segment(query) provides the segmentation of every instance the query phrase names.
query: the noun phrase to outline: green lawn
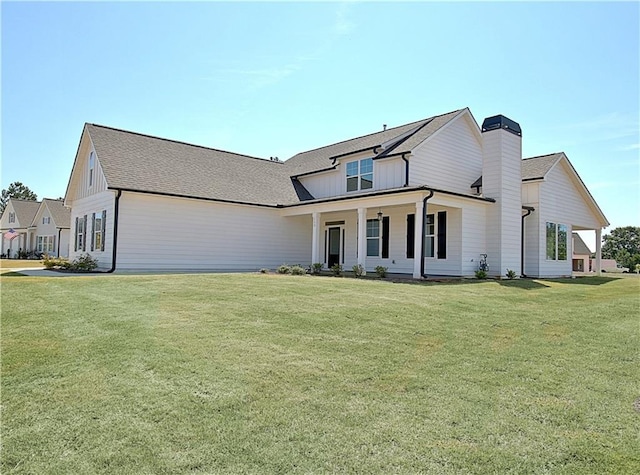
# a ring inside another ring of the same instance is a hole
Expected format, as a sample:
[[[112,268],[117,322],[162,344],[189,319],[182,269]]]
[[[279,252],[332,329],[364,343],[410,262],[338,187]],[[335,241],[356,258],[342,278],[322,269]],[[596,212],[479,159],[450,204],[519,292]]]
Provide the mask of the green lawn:
[[[202,274],[145,276],[112,275],[45,278],[10,276],[2,277],[2,473],[256,473],[511,473],[640,474],[639,438],[640,428],[639,352],[640,280],[634,276],[567,280],[412,284],[325,277]]]
[[[41,268],[44,266],[42,260],[37,260],[15,259],[0,259],[0,270],[22,268]]]

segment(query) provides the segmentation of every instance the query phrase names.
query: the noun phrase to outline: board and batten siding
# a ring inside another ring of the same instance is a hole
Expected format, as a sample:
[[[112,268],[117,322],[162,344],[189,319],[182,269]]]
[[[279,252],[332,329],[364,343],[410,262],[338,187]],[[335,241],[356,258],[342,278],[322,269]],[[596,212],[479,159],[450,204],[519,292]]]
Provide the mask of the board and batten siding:
[[[410,168],[409,179],[410,185],[428,185],[447,190],[467,194],[471,193],[470,185],[482,175],[482,146],[466,116],[461,117],[450,123],[429,139],[415,148],[410,159]]]
[[[534,208],[534,211],[524,219],[524,269],[522,269],[522,273],[527,276],[534,277],[539,276],[540,268],[540,253],[541,251],[539,210],[540,182],[522,183],[522,202],[523,206],[529,206]]]
[[[112,265],[113,237],[115,191],[108,190],[80,199],[72,201],[72,207],[69,242],[69,259],[73,260],[84,254],[89,254],[97,260],[99,269],[110,269]],[[91,251],[92,213],[101,214],[103,210],[106,210],[106,226],[104,240],[105,246],[104,251],[98,250]],[[75,246],[76,226],[76,218],[81,218],[86,215],[87,217],[87,225],[86,250],[74,250]]]
[[[367,158],[373,158],[372,154],[363,155],[356,159],[348,158],[350,159],[343,158],[341,162],[335,170],[333,170],[303,177],[299,177],[300,181],[311,194],[315,198],[324,198],[338,196],[347,194],[346,187],[346,163]],[[373,161],[373,186],[372,190],[382,190],[401,187],[405,184],[405,162],[399,157]]]
[[[279,209],[125,192],[120,199],[118,228],[117,269],[243,271],[254,271],[264,268],[274,269],[283,263],[309,265],[311,260],[311,238],[312,224],[310,216],[292,217],[282,217]]]
[[[78,161],[74,169],[74,177],[73,175],[69,196],[66,197],[68,201],[76,200],[84,198],[107,191],[107,182],[102,169],[99,158],[95,153],[92,143],[86,131],[83,135],[77,157]],[[89,187],[89,157],[91,152],[94,152],[95,159],[93,184]]]

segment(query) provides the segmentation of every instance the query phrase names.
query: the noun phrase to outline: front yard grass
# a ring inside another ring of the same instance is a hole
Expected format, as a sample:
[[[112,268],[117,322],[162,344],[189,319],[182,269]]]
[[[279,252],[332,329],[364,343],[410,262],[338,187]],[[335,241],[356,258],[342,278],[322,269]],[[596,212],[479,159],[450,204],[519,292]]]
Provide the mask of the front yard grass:
[[[14,269],[23,268],[40,268],[44,267],[43,260],[12,259],[0,259],[0,271],[10,270]]]
[[[640,281],[637,277],[536,281],[471,282],[415,285],[366,280],[268,275],[109,275],[56,278],[2,277],[2,474],[13,473],[483,473],[639,473],[640,393],[638,389]]]

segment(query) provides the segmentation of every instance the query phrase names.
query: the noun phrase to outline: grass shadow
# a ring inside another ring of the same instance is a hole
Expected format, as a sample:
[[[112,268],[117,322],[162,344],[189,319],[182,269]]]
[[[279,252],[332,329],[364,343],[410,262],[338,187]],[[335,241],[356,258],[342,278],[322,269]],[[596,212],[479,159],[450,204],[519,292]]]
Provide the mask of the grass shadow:
[[[621,279],[614,277],[609,277],[585,276],[583,277],[570,278],[552,279],[547,279],[555,282],[568,284],[591,285],[601,285]]]
[[[512,288],[516,288],[524,290],[535,290],[550,287],[541,281],[536,279],[520,278],[522,279],[504,280],[495,280],[499,285]]]
[[[10,271],[4,272],[5,271],[1,272],[0,271],[0,276],[1,278],[8,277],[27,277],[27,275],[19,272],[14,271]]]

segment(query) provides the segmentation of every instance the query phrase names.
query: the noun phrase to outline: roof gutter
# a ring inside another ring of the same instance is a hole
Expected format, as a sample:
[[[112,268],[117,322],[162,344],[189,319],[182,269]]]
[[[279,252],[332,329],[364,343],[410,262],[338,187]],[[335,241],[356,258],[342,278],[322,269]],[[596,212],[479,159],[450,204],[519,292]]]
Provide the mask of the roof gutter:
[[[113,273],[116,269],[117,247],[118,215],[119,217],[119,202],[122,194],[122,190],[118,189],[115,197],[114,210],[113,238],[112,255],[112,265],[110,269],[105,273]]]
[[[528,206],[523,206],[523,209],[527,210],[526,214],[522,215],[521,228],[521,277],[527,277],[524,271],[525,241],[525,218],[531,214],[536,209]]]
[[[57,257],[60,257],[60,245],[61,233],[63,228],[58,228],[57,246]]]
[[[427,277],[425,273],[424,249],[425,243],[426,220],[427,212],[427,201],[434,196],[434,190],[431,189],[429,195],[423,199],[423,204],[422,227],[422,235],[421,240],[420,253],[419,258],[421,259],[420,272],[422,277],[425,278]]]

